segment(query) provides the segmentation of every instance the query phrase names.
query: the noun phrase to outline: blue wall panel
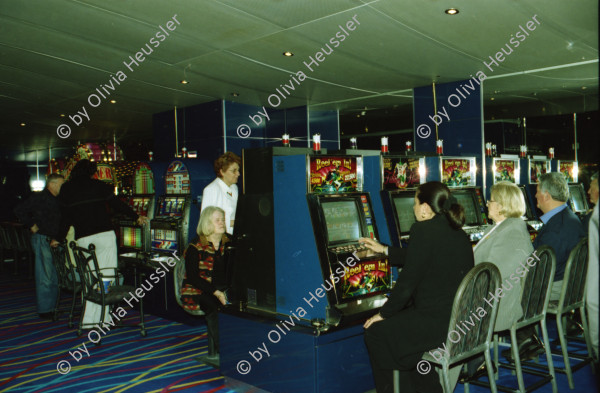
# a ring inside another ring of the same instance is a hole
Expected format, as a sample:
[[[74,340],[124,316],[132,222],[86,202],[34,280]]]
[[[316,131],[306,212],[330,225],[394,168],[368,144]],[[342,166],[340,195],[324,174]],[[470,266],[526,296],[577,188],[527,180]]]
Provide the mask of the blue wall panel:
[[[232,152],[241,156],[242,149],[247,148],[265,147],[264,141],[267,119],[257,113],[259,111],[263,112],[263,108],[254,106],[231,102],[224,101],[225,109],[225,120],[226,150]],[[249,117],[251,115],[260,117],[255,120],[260,124],[255,124]],[[269,108],[266,108],[268,116]]]
[[[309,110],[309,127],[308,134],[310,139],[312,140],[312,135],[318,133],[321,135],[321,147],[333,150],[340,149],[339,112],[336,110],[325,111],[321,110]]]

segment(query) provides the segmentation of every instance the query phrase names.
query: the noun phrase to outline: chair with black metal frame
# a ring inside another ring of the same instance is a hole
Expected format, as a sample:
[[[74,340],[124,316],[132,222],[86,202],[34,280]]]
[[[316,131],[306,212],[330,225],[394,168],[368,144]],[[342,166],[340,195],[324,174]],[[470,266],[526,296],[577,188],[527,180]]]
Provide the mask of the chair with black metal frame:
[[[566,264],[562,287],[559,300],[550,302],[548,308],[548,314],[552,314],[556,316],[556,320],[558,333],[561,350],[552,350],[552,354],[562,355],[565,367],[561,368],[555,367],[556,371],[566,374],[570,388],[574,390],[573,373],[593,361],[593,354],[587,321],[586,312],[585,290],[588,264],[588,237],[582,238],[571,252]],[[568,353],[568,343],[567,338],[575,338],[566,336],[566,327],[563,321],[567,314],[576,311],[578,309],[581,317],[583,330],[583,337],[587,347],[588,354],[584,355],[573,353]],[[570,363],[569,357],[582,360],[572,367]],[[534,368],[540,366],[533,364]]]
[[[484,354],[492,392],[497,393],[490,352],[492,335],[498,308],[498,301],[493,301],[492,308],[480,319],[479,323],[469,330],[455,342],[451,340],[450,333],[455,330],[457,324],[463,320],[464,316],[476,312],[480,306],[483,310],[489,305],[486,301],[490,292],[494,293],[499,286],[501,276],[497,267],[491,263],[485,262],[477,265],[469,271],[460,284],[454,298],[447,339],[445,343],[446,350],[439,360],[434,357],[427,351],[423,356],[423,360],[433,363],[441,367],[442,375],[442,386],[445,393],[450,393],[454,390],[450,382],[449,372],[450,366],[455,366],[465,362],[478,355]],[[399,372],[394,370],[394,392],[399,393]],[[468,385],[465,385],[465,391],[468,392]]]
[[[72,301],[69,316],[68,328],[73,328],[73,322],[72,322],[77,295],[80,294],[81,302],[83,309],[83,295],[81,283],[77,281],[76,269],[71,260],[65,240],[55,247],[51,247],[51,251],[53,258],[53,263],[57,273],[59,289],[54,313],[55,313],[54,319],[56,320],[59,314],[60,300],[62,291],[66,291],[72,294]]]
[[[19,264],[25,262],[27,271],[28,278],[32,278],[33,274],[35,259],[33,250],[31,242],[31,233],[29,228],[27,228],[21,224],[15,224],[15,233],[17,242],[16,247],[18,258],[18,264],[15,265],[15,273],[18,273]]]
[[[505,386],[497,385],[498,389],[507,392],[530,392],[550,382],[552,383],[552,389],[553,393],[557,392],[556,378],[549,343],[549,339],[546,322],[546,315],[556,267],[556,257],[553,249],[548,246],[541,246],[525,259],[529,270],[521,281],[521,305],[523,312],[522,317],[512,325],[509,331],[511,342],[511,349],[514,363],[499,363],[498,334],[494,334],[494,361],[495,365],[513,370],[517,374],[518,390]],[[546,355],[548,373],[521,367],[531,363],[521,362],[519,355],[519,348],[516,334],[517,330],[530,326],[535,326],[540,324]],[[528,374],[538,375],[543,378],[526,387],[523,378],[523,370]],[[488,383],[482,381],[472,381],[473,385],[490,387]],[[529,262],[535,262],[532,266]]]
[[[83,299],[101,305],[101,316],[99,322],[104,320],[106,306],[115,306],[129,296],[130,297],[135,290],[134,286],[124,285],[111,285],[106,292],[102,279],[108,279],[114,282],[119,282],[120,277],[116,268],[100,268],[96,257],[94,244],[90,244],[88,249],[77,246],[76,242],[72,241],[69,245],[73,251],[82,286],[83,295]],[[144,322],[143,301],[143,297],[139,297],[140,312],[140,323],[135,325],[126,325],[120,323],[114,327],[139,327],[141,336],[146,337],[146,332]],[[85,311],[85,303],[84,303],[77,332],[79,336],[83,328],[83,318]]]

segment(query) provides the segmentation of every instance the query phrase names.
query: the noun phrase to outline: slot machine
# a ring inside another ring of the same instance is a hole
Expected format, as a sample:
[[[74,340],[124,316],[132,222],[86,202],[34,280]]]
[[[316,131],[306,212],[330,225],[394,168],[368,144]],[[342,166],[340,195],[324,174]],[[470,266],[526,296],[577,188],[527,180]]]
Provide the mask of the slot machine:
[[[188,230],[190,218],[190,209],[192,200],[190,178],[188,170],[185,164],[181,161],[172,161],[168,167],[165,176],[166,193],[157,198],[155,214],[150,224],[150,236],[151,240],[150,251],[165,254],[177,251],[178,255],[182,255],[183,251],[187,245],[188,237]]]
[[[586,193],[582,184],[578,182],[578,162],[574,161],[558,160],[558,171],[564,175],[568,184],[569,192],[569,199],[567,203],[573,212],[579,216],[585,215],[589,208],[587,201]]]
[[[387,256],[370,252],[358,243],[358,237],[379,237],[369,192],[362,191],[362,156],[311,154],[309,149],[271,147],[242,150],[243,179],[237,207],[233,252],[233,289],[237,299],[219,315],[221,371],[227,380],[275,392],[317,392],[334,385],[341,391],[365,391],[371,389],[373,384],[364,340],[362,323],[382,306],[391,287],[391,271]],[[252,365],[252,372],[244,375],[237,372],[236,365],[257,342],[265,342],[271,355]],[[275,337],[276,332],[282,336],[281,345],[265,339]]]
[[[380,192],[392,244],[396,247],[406,246],[412,225],[416,220],[414,216],[413,206],[417,187],[426,182],[425,157],[394,156],[390,155],[381,155],[380,161],[381,175],[381,190]]]
[[[481,187],[476,185],[476,161],[475,157],[457,157],[441,156],[439,157],[426,157],[426,161],[428,177],[430,181],[437,180],[448,186],[459,203],[465,208],[466,220],[463,229],[469,237],[472,243],[475,243],[481,239],[486,229],[489,227],[485,199]]]
[[[132,175],[132,194],[124,199],[136,213],[141,216],[148,217],[151,221],[154,217],[155,201],[155,196],[154,179],[152,171],[149,165],[145,163],[138,163]],[[118,234],[119,240],[119,245],[121,252],[134,252],[139,251],[146,252],[150,252],[150,228],[148,225],[142,226],[131,220],[118,220],[119,230]]]

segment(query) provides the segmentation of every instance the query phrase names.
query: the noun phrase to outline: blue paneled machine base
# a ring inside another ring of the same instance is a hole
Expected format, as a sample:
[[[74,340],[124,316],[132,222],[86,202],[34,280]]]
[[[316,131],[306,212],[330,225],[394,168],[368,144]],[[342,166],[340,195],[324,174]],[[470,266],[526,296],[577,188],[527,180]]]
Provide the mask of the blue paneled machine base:
[[[219,314],[220,348],[220,358],[221,370],[226,380],[226,386],[230,388],[237,386],[253,387],[274,393],[363,393],[374,388],[369,359],[363,336],[364,329],[361,324],[330,332],[320,333],[314,329],[306,327],[285,327],[284,323],[239,313],[232,312]]]

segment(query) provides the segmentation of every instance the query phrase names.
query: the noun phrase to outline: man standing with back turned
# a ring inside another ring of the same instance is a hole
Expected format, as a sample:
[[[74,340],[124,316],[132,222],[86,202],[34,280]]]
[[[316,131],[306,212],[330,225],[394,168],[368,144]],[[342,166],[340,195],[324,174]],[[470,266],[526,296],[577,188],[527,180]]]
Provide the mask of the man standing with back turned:
[[[50,246],[57,247],[61,221],[60,206],[57,198],[65,178],[57,174],[50,174],[46,181],[46,187],[43,191],[34,193],[30,198],[15,208],[15,213],[18,218],[32,233],[31,242],[35,257],[35,280],[36,286],[37,308],[40,318],[47,319],[53,319],[55,305],[58,293],[58,280],[56,271],[52,261]]]

